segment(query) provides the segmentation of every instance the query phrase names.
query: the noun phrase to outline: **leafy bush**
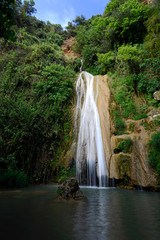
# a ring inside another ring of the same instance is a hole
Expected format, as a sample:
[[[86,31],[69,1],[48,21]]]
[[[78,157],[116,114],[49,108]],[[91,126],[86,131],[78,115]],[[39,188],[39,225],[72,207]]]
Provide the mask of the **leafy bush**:
[[[27,175],[22,171],[18,170],[7,169],[9,170],[5,172],[1,172],[0,177],[0,187],[7,188],[13,188],[26,187],[28,184],[28,179]]]
[[[115,53],[111,51],[107,52],[109,53],[101,54],[98,53],[97,55],[98,57],[98,62],[101,63],[103,70],[106,72],[109,70],[113,69],[115,62]]]
[[[150,141],[149,142],[149,162],[150,164],[158,173],[160,176],[160,132],[153,134]]]
[[[144,113],[140,114],[133,119],[135,120],[140,120],[148,117],[148,115]]]
[[[55,178],[55,182],[61,183],[62,182],[66,180],[71,177],[75,177],[76,169],[74,165],[72,168],[66,168],[68,169],[61,168],[59,172],[58,171],[58,175],[56,179]]]
[[[141,72],[137,77],[137,87],[140,93],[145,93],[152,94],[156,91],[159,90],[160,86],[160,58],[155,58],[153,59],[147,59],[142,63],[140,67],[141,67]]]
[[[115,122],[116,132],[115,134],[118,135],[124,134],[126,127],[126,125],[124,121],[122,120],[120,116],[119,116],[115,118]]]
[[[106,25],[106,36],[119,45],[119,44],[131,42],[134,43],[141,43],[143,40],[146,32],[145,21],[148,18],[149,14],[150,6],[143,6],[143,4],[136,0],[123,0],[119,1],[115,0],[111,0],[109,4],[106,7],[104,14],[105,17],[104,20],[107,24]]]
[[[121,69],[119,68],[121,74],[123,74],[124,68],[126,68],[127,65],[129,70],[128,74],[136,72],[140,71],[139,70],[139,65],[142,61],[143,53],[144,51],[142,47],[137,45],[133,45],[133,46],[130,44],[124,45],[124,44],[118,48],[117,56],[116,59],[117,65],[120,65],[121,67]]]
[[[133,144],[131,139],[130,138],[126,138],[128,139],[125,139],[118,144],[118,147],[113,151],[116,153],[124,152],[125,153],[131,153],[132,151],[132,146]]]
[[[136,109],[135,105],[133,101],[132,97],[125,84],[123,83],[124,84],[120,87],[114,90],[116,91],[115,96],[116,103],[121,107],[122,115],[124,118],[128,118],[129,116],[131,117],[135,115]]]
[[[160,57],[160,50],[159,52],[160,46],[160,33],[159,29],[160,25],[160,19],[159,15],[160,9],[160,4],[159,0],[155,0],[151,2],[151,7],[152,5],[151,11],[151,15],[149,19],[147,20],[146,25],[147,29],[147,33],[144,43],[145,41],[145,47],[148,53],[151,58],[155,58]]]

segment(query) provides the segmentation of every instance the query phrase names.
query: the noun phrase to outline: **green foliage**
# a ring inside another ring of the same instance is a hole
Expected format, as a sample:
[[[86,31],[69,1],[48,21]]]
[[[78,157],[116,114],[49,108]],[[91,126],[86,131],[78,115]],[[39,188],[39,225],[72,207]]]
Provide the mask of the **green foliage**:
[[[39,159],[46,145],[50,148],[54,148],[53,157],[61,140],[65,136],[66,128],[66,122],[70,121],[69,111],[71,110],[67,106],[69,105],[73,92],[73,84],[71,79],[74,75],[73,71],[66,69],[62,66],[53,64],[45,67],[44,70],[39,72],[40,76],[39,82],[34,82],[25,94],[21,95],[22,85],[19,89],[14,84],[14,92],[9,91],[9,87],[7,84],[8,91],[8,95],[1,93],[0,97],[1,101],[0,110],[0,131],[3,141],[1,144],[1,157],[14,153],[16,161],[18,162],[18,167],[31,172],[36,171],[34,175],[34,179],[37,179],[37,173],[38,175],[39,182],[42,181],[44,174],[44,165],[39,163],[40,165],[38,171],[35,169],[37,164],[36,159]]]
[[[86,20],[85,19],[85,18],[82,14],[81,16],[77,16],[75,20],[73,20],[74,24],[75,22],[77,26],[84,25]]]
[[[146,24],[147,30],[147,34],[145,40],[145,47],[148,52],[148,53],[151,58],[155,58],[160,57],[160,14],[159,16],[160,8],[160,2],[157,0],[153,0],[151,6],[152,6],[151,11],[151,15],[149,19],[147,20]]]
[[[15,40],[15,34],[13,30],[11,28],[14,22],[14,4],[15,0],[1,0],[0,3],[0,37],[4,37],[7,41],[8,39],[12,40]]]
[[[24,0],[24,2],[22,6],[21,11],[27,13],[25,14],[31,15],[36,12],[36,9],[34,7],[35,3],[34,0],[27,0],[29,1]]]
[[[109,53],[101,54],[97,53],[99,54],[97,54],[99,63],[101,63],[102,67],[106,73],[109,69],[110,70],[113,69],[115,62],[115,53],[111,51],[107,52]]]
[[[111,90],[115,100],[116,104],[119,106],[121,115],[125,118],[131,117],[135,116],[136,110],[136,106],[134,102],[132,97],[134,89],[134,82],[133,75],[132,75],[128,77],[118,77],[113,75],[112,78],[110,78],[109,82]]]
[[[85,25],[82,25],[77,28],[76,33],[77,33],[76,38],[77,42],[76,47],[76,51],[82,55],[84,64],[83,65],[83,70],[88,69],[94,65],[98,65],[98,60],[97,53],[104,53],[108,48],[108,42],[106,42],[106,38],[103,32],[98,31],[96,27],[92,24],[88,24],[90,20],[91,22],[96,20],[96,18],[92,19],[85,22]]]
[[[149,142],[149,162],[152,167],[156,169],[157,172],[160,176],[160,132],[156,132],[158,133],[153,134],[151,140]]]
[[[119,135],[125,134],[124,133],[126,128],[126,124],[125,123],[121,118],[122,117],[118,116],[115,118],[115,121],[116,133],[114,134]]]
[[[0,177],[0,187],[7,188],[17,188],[26,187],[28,184],[28,178],[27,176],[23,171],[17,170],[8,169],[6,172],[1,172]]]
[[[131,139],[130,138],[126,138],[128,139],[125,139],[118,144],[118,147],[113,151],[116,153],[121,153],[119,152],[127,153],[131,153],[132,151],[132,146],[133,144]]]
[[[24,12],[29,10],[22,11],[22,7],[21,2],[16,1],[16,21],[20,22],[16,24],[17,38],[16,42],[4,42],[1,38],[0,43],[1,52],[0,59],[0,133],[0,171],[5,172],[4,179],[12,178],[14,185],[18,185],[14,179],[19,179],[17,171],[23,171],[29,176],[29,181],[38,183],[47,182],[53,179],[53,165],[56,165],[58,157],[57,153],[63,141],[67,141],[71,136],[71,120],[72,116],[71,109],[71,103],[73,95],[73,80],[76,74],[69,67],[65,67],[62,50],[60,46],[63,42],[62,36],[57,33],[61,31],[60,26],[56,26],[48,23],[47,25]],[[14,173],[7,172],[10,167]],[[34,10],[31,7],[30,11]]]
[[[136,119],[134,120],[140,120],[148,117],[148,115],[144,113],[140,114],[134,118]]]
[[[129,71],[128,73],[134,72],[138,72],[139,68],[139,65],[142,61],[143,51],[142,47],[141,47],[137,45],[132,45],[128,44],[126,45],[122,45],[120,48],[119,46],[116,59],[117,65],[121,65],[121,69],[120,72],[123,72],[124,66],[128,66]]]
[[[137,0],[111,0],[111,2],[107,5],[104,13],[105,15],[105,22],[107,23],[106,30],[106,35],[107,37],[112,39],[114,42],[122,44],[122,43],[126,43],[130,42],[135,43],[142,43],[143,40],[146,32],[146,29],[144,24],[145,20],[147,20],[149,13],[150,6],[145,6]]]
[[[141,65],[141,73],[137,75],[137,89],[138,89],[140,93],[145,93],[152,94],[156,91],[159,90],[160,86],[160,58],[154,58],[153,60],[147,59]]]
[[[152,131],[152,132],[157,130],[158,127],[159,129],[160,123],[160,117],[156,117],[154,120],[148,123],[149,122],[143,122],[141,123],[145,128],[147,131]]]
[[[60,183],[72,177],[75,177],[76,168],[74,165],[71,169],[70,167],[66,169],[62,168],[60,170],[58,173],[58,175],[56,179],[54,180],[59,183]]]

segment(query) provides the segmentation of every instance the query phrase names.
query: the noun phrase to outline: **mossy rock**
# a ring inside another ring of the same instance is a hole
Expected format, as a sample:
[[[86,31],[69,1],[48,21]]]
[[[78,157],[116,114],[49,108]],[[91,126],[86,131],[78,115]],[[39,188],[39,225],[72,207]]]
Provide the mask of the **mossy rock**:
[[[79,187],[78,182],[75,178],[70,178],[69,180],[65,181],[58,187],[57,194],[57,199],[62,200],[77,200],[84,199],[85,197],[83,193],[82,192]]]

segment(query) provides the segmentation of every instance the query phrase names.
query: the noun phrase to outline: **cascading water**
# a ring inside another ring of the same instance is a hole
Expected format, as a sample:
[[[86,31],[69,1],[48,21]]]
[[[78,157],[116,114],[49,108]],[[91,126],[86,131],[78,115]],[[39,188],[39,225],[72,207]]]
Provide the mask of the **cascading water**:
[[[96,101],[97,103],[98,91],[98,83],[94,94],[94,76],[88,73],[83,71],[80,75],[77,81],[76,87],[77,99],[77,103],[75,121],[75,126],[77,133],[78,131],[77,143],[76,166],[76,170],[77,178],[82,185],[85,181],[89,186],[94,186],[99,185],[99,187],[104,187],[108,185],[108,172],[104,152],[100,123],[99,115],[97,106]],[[79,121],[79,127],[77,127]]]

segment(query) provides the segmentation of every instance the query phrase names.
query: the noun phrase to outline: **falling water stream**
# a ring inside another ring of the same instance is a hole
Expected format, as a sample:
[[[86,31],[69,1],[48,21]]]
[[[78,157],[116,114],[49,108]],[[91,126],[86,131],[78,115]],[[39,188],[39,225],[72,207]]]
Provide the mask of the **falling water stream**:
[[[101,132],[100,121],[97,105],[98,89],[98,82],[94,85],[94,76],[87,72],[81,72],[76,85],[77,101],[75,121],[76,130],[78,134],[77,141],[76,167],[77,178],[80,184],[86,184],[89,186],[94,186],[98,185],[100,187],[104,187],[108,185],[108,172],[106,164]]]

